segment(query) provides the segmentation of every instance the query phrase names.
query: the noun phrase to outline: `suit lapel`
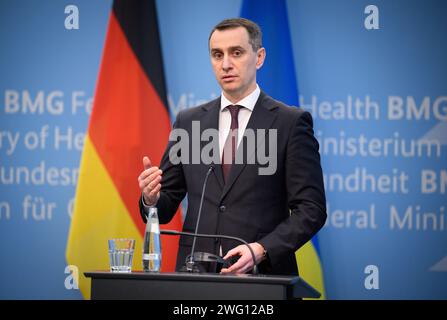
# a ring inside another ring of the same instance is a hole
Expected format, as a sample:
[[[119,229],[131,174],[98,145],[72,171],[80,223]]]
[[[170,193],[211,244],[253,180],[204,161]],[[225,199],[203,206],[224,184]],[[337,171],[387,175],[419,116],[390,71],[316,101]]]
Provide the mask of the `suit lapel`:
[[[204,129],[212,128],[218,130],[219,119],[220,109],[220,98],[219,98],[201,107],[205,111],[200,119],[201,123],[201,135]],[[214,169],[216,178],[221,188],[224,188],[223,172],[220,164],[215,164]],[[201,141],[201,145],[200,150],[203,150],[204,146],[209,142],[206,141]]]
[[[250,129],[254,130],[255,134],[257,129],[264,129],[268,130],[272,125],[277,116],[277,114],[273,110],[277,108],[275,104],[273,99],[269,98],[262,90],[261,93],[256,103],[249,120],[247,124],[246,130]],[[247,160],[242,164],[233,164],[230,171],[227,182],[225,183],[221,197],[221,202],[240,175],[242,171],[247,164]],[[246,160],[256,155],[252,153],[251,155],[247,154]],[[221,166],[219,166],[220,171],[223,183],[223,176]],[[257,144],[264,143],[263,139],[262,141],[256,141]],[[238,149],[236,152],[240,154],[243,150]],[[257,148],[255,147],[255,154]]]

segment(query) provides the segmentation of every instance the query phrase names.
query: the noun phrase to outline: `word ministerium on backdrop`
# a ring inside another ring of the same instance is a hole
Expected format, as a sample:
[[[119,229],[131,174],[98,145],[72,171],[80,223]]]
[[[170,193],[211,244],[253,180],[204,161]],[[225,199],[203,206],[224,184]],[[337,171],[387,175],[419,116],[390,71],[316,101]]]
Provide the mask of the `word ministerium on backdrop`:
[[[447,171],[443,165],[437,167],[432,165],[437,163],[441,164],[446,155],[445,127],[447,120],[447,96],[423,97],[389,95],[383,102],[377,101],[368,95],[362,98],[349,95],[344,99],[328,101],[316,95],[306,99],[300,95],[300,106],[312,114],[316,122],[315,136],[320,146],[320,154],[328,161],[339,161],[344,158],[351,163],[346,168],[329,165],[324,174],[325,191],[329,194],[337,193],[341,195],[365,193],[374,195],[370,203],[365,203],[359,206],[353,204],[327,203],[328,218],[324,226],[337,229],[346,228],[377,230],[384,226],[393,231],[431,231],[440,232],[447,231],[447,214],[445,205],[441,203],[437,205],[428,201],[432,196],[447,194]],[[367,125],[359,125],[364,122],[381,124],[386,123],[382,131],[369,130]],[[343,128],[333,131],[321,124],[339,121]],[[400,195],[401,203],[385,200],[379,200],[381,195],[387,200],[389,194]],[[378,167],[374,165],[379,159],[390,164]],[[412,169],[408,170],[406,165],[397,164],[412,164]],[[352,121],[353,126],[344,125]],[[397,127],[394,123],[401,123]]]

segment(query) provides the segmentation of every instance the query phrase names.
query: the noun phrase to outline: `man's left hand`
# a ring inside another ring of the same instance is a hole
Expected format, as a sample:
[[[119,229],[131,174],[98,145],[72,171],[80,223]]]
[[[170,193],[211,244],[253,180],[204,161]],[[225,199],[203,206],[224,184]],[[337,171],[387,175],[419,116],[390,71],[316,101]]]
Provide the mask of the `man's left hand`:
[[[254,266],[252,256],[249,249],[246,245],[240,245],[228,251],[228,252],[224,257],[224,260],[234,256],[240,256],[236,263],[235,263],[228,268],[221,268],[221,274],[243,274],[248,272],[252,270]],[[260,243],[254,242],[249,244],[253,251],[258,264],[265,259],[264,254],[264,248]]]

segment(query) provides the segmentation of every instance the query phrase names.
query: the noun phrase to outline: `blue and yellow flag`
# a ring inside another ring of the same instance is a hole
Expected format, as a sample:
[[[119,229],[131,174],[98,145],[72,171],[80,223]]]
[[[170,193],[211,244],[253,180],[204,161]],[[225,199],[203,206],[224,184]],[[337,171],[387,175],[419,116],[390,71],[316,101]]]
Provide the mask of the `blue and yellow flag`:
[[[295,73],[295,69],[292,46],[289,27],[286,4],[286,0],[244,0],[242,5],[241,16],[254,21],[261,27],[263,34],[263,45],[266,49],[267,53],[267,58],[263,66],[259,71],[257,77],[257,81],[261,88],[273,97],[289,105],[298,106],[298,86]],[[321,299],[325,299],[325,294],[323,276],[319,251],[318,239],[316,235],[312,240],[307,243],[296,252],[300,276],[321,293]]]

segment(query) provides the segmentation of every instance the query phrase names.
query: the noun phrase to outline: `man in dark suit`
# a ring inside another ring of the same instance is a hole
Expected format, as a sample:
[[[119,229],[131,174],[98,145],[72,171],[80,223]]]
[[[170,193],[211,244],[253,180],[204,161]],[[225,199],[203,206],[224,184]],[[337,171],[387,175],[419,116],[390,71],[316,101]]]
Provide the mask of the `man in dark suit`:
[[[202,150],[206,143],[202,140],[194,142],[194,126],[199,125],[200,135],[206,130],[218,129],[217,147],[209,153],[218,160],[208,181],[198,233],[230,235],[245,239],[253,250],[261,273],[298,275],[295,251],[309,240],[323,226],[326,219],[325,196],[317,142],[313,134],[312,116],[299,108],[287,106],[263,93],[256,82],[256,72],[263,64],[266,54],[262,44],[262,35],[258,25],[246,19],[227,19],[218,24],[210,33],[209,46],[211,61],[216,78],[222,89],[221,97],[208,103],[179,113],[173,129],[188,133],[188,142],[190,146],[195,143],[200,144]],[[172,148],[178,143],[179,139],[169,142],[159,168],[152,165],[147,157],[143,158],[144,169],[138,179],[142,195],[139,203],[143,221],[148,207],[157,206],[161,224],[171,220],[186,194],[189,203],[182,231],[194,232],[204,180],[209,168],[209,163],[189,161],[194,157],[191,150],[180,162],[173,160]],[[253,269],[252,257],[248,248],[233,241],[199,238],[196,244],[197,251],[225,254],[224,258],[240,257],[231,267],[222,269],[221,273],[246,273]],[[191,250],[192,239],[181,236],[177,261],[177,269],[184,265],[185,259]],[[270,157],[269,169],[259,158],[262,143]],[[255,145],[248,145],[254,141],[244,138],[249,131],[267,133],[256,137]],[[244,159],[242,163],[236,159]]]

